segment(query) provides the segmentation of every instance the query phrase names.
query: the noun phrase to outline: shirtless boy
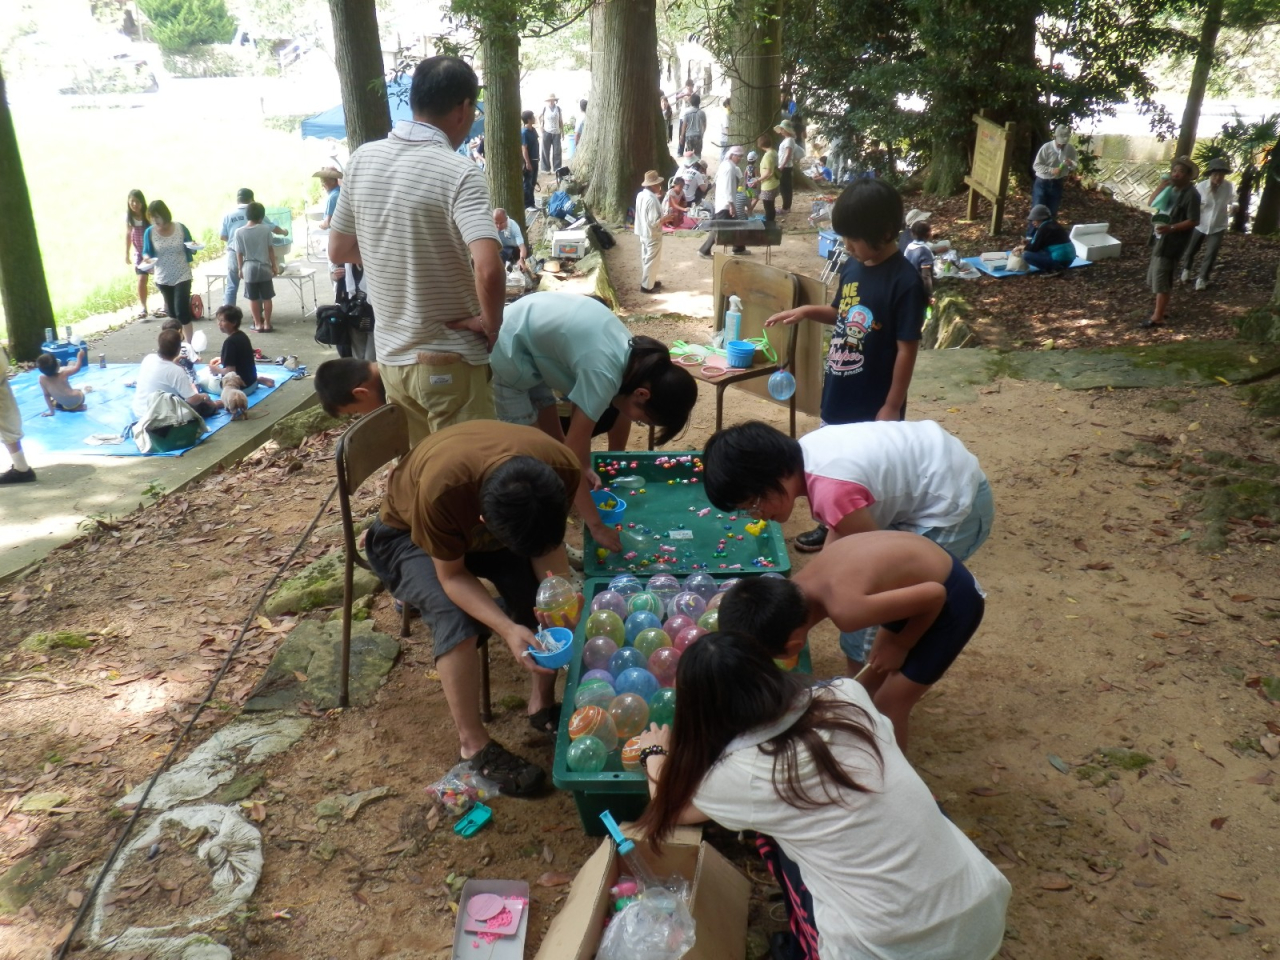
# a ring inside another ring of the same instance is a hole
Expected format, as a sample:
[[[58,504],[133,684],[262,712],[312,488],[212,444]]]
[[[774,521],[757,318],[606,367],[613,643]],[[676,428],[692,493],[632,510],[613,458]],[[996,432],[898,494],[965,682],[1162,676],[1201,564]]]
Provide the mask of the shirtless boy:
[[[53,417],[56,411],[73,412],[82,411],[85,407],[85,398],[87,393],[92,392],[92,386],[86,386],[83,390],[72,387],[69,383],[69,378],[81,370],[87,358],[87,347],[82,347],[73,363],[61,369],[58,360],[53,354],[41,353],[37,359],[36,364],[41,373],[39,381],[48,409],[40,416]]]

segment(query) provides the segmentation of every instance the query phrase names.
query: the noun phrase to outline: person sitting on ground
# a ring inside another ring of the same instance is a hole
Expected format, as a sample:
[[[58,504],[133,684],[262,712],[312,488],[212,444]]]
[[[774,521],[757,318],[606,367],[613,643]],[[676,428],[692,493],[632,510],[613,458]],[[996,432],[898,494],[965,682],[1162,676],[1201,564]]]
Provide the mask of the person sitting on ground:
[[[812,628],[828,618],[843,634],[878,626],[862,676],[877,709],[892,720],[898,745],[906,751],[911,709],[945,673],[981,625],[985,609],[985,593],[959,559],[929,539],[907,531],[881,530],[852,534],[830,544],[791,580],[776,578],[744,578],[726,593],[718,611],[720,627],[755,636],[777,661],[798,657]]]
[[[237,306],[223,306],[218,308],[216,315],[219,330],[226,336],[221,349],[220,357],[212,360],[208,366],[210,373],[219,378],[228,373],[235,373],[243,383],[242,390],[248,396],[257,390],[259,380],[256,367],[255,351],[249,338],[241,328],[243,313]]]
[[[519,225],[510,219],[504,208],[496,208],[493,213],[493,220],[498,233],[501,246],[501,256],[503,261],[508,264],[515,263],[522,270],[526,269],[526,262],[528,254],[528,249]]]
[[[791,517],[798,497],[806,497],[812,517],[825,527],[827,546],[848,535],[879,529],[904,530],[928,537],[964,562],[987,540],[995,516],[991,487],[976,457],[957,439],[934,421],[876,421],[824,426],[796,440],[762,422],[752,421],[720,430],[707,441],[703,454],[705,494],[718,509],[784,523]],[[875,631],[871,629],[840,635],[850,676],[862,668]]]
[[[1027,218],[1033,229],[1033,234],[1028,242],[1014,248],[1014,253],[1020,253],[1027,264],[1045,272],[1065,271],[1075,259],[1075,248],[1065,228],[1055,220],[1048,206],[1042,204],[1033,206]]]
[[[250,302],[255,332],[272,332],[272,303],[274,296],[273,278],[279,271],[272,242],[274,230],[271,224],[264,222],[265,210],[263,205],[255,201],[248,204],[246,211],[247,223],[236,231],[231,242],[237,256],[239,273],[244,283],[245,296]]]
[[[582,466],[569,449],[535,428],[478,419],[443,428],[423,438],[390,474],[380,514],[369,527],[365,545],[370,566],[396,599],[417,609],[430,629],[435,664],[460,742],[461,756],[479,774],[496,782],[504,795],[528,796],[541,791],[546,775],[537,765],[513,754],[489,737],[479,713],[480,666],[476,651],[479,637],[499,636],[518,664],[533,674],[527,710],[531,727],[540,733],[555,734],[561,709],[554,699],[556,672],[539,666],[525,652],[537,645],[534,606],[540,579],[547,573],[570,575],[563,542],[569,508],[580,484]],[[490,596],[480,577],[495,585],[505,609]]]
[[[172,394],[186,401],[199,416],[206,418],[213,416],[222,408],[221,402],[198,390],[184,369],[176,362],[181,350],[182,334],[173,330],[162,330],[157,339],[157,352],[144,357],[140,366],[132,408],[135,418],[141,418],[146,415],[154,394],[162,392]]]
[[[745,216],[750,217],[759,199],[759,189],[760,181],[757,168],[759,154],[755,149],[748,152],[744,169],[743,186],[746,198]]]
[[[88,350],[87,346],[81,346],[74,361],[65,368],[61,367],[57,357],[48,353],[42,353],[37,357],[36,364],[41,373],[39,383],[48,409],[40,415],[46,417],[53,417],[58,410],[65,412],[82,412],[86,407],[86,394],[92,392],[92,386],[86,385],[82,390],[72,387],[69,382],[69,378],[80,371],[87,361]]]
[[[825,155],[819,157],[818,178],[822,182],[830,183],[834,182],[834,176],[832,171],[828,165],[828,157]]]
[[[664,231],[687,230],[696,228],[698,224],[689,214],[689,208],[688,201],[685,195],[685,182],[683,177],[677,175],[673,180],[664,200],[662,210],[664,217]]]
[[[315,388],[323,410],[331,417],[366,414],[372,412],[387,403],[386,391],[381,379],[380,370],[376,362],[354,357],[342,357],[323,361],[316,370],[314,377]]]
[[[651,800],[638,825],[654,844],[668,840],[677,825],[713,820],[730,831],[750,830],[769,835],[794,867],[778,872],[761,839],[761,849],[788,895],[788,913],[805,900],[811,908],[800,919],[802,956],[823,957],[893,960],[988,960],[1001,950],[1011,886],[999,870],[940,809],[894,739],[894,729],[857,682],[845,679],[813,686],[804,678],[778,671],[763,645],[740,632],[709,633],[688,648],[678,663],[675,692],[680,705],[672,728],[653,725],[640,736],[640,763],[647,775]],[[762,584],[786,584],[766,577]]]
[[[927,220],[919,220],[910,229],[913,239],[904,252],[906,259],[919,270],[928,296],[932,299],[933,289],[933,267],[935,256],[929,242],[933,230]]]
[[[656,444],[663,445],[683,431],[697,398],[697,385],[689,371],[673,363],[667,345],[648,336],[634,336],[601,299],[574,294],[545,292],[530,294],[507,306],[491,359],[495,405],[499,419],[511,423],[538,425],[547,435],[567,445],[582,465],[585,481],[578,486],[575,506],[598,544],[615,552],[622,548],[618,532],[602,521],[589,493],[599,480],[591,466],[591,437],[608,432],[609,450],[625,450],[633,421],[657,426]],[[573,406],[566,436],[557,413],[557,395],[566,397]]]
[[[192,343],[184,339],[181,345],[179,357],[174,361],[184,369],[194,382],[196,377],[196,364],[202,360]],[[175,330],[182,333],[182,323],[174,318],[167,318],[161,325],[161,330]]]
[[[0,343],[0,442],[4,445],[12,460],[11,467],[0,474],[0,484],[6,485],[31,482],[36,480],[35,472],[26,459],[21,442],[24,435],[21,412],[15,396],[9,383],[10,361],[4,345]]]

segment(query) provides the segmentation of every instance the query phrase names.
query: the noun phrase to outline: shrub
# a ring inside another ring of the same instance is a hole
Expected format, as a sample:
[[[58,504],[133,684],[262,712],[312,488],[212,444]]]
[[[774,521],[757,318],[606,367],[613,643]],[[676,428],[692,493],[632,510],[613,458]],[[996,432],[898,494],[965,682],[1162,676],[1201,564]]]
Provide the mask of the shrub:
[[[228,13],[224,0],[139,0],[139,5],[151,23],[151,36],[165,53],[181,53],[198,44],[229,43],[235,34],[235,22]]]

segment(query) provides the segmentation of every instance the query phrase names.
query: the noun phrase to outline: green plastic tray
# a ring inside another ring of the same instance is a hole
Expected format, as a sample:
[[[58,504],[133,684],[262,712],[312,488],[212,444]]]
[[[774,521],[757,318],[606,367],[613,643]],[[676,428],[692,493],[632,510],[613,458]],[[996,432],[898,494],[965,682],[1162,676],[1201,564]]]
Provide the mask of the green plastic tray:
[[[595,453],[592,466],[605,484],[628,505],[621,524],[624,551],[599,557],[598,546],[588,531],[585,538],[584,571],[587,577],[612,577],[628,571],[647,576],[664,570],[682,576],[694,571],[694,565],[719,578],[740,576],[772,570],[788,576],[791,566],[780,525],[771,521],[759,537],[745,531],[751,517],[717,510],[708,502],[701,484],[700,451],[662,452]],[[646,485],[638,488],[612,487],[613,480],[630,476],[640,476]],[[716,557],[719,539],[726,538],[725,557]],[[675,558],[673,562],[659,564],[654,556]],[[762,558],[772,566],[753,563]]]

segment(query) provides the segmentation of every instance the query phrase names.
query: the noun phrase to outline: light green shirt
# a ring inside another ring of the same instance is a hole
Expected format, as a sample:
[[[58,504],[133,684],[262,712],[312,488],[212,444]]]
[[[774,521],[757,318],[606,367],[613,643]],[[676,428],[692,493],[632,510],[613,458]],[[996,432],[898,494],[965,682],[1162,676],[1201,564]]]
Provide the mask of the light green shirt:
[[[529,294],[506,307],[500,332],[490,359],[494,380],[516,390],[528,390],[542,383],[571,401],[594,422],[600,420],[619,391],[630,356],[630,334],[625,325],[605,305],[582,295],[549,292]]]

